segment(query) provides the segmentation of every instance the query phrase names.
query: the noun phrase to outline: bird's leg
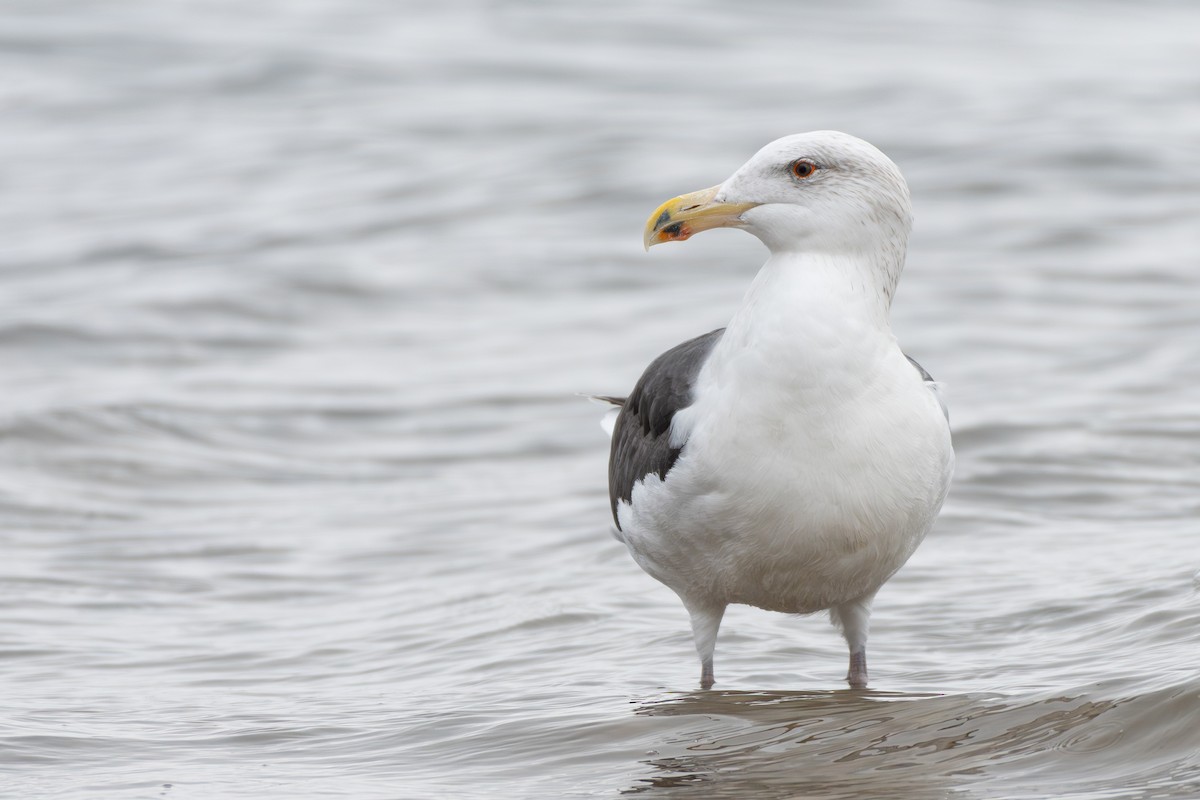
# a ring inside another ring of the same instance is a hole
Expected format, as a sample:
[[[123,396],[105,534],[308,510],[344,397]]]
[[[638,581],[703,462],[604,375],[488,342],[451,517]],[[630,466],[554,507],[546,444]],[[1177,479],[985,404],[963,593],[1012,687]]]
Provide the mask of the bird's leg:
[[[849,659],[849,668],[846,680],[853,689],[862,689],[867,687],[868,679],[868,675],[866,663],[865,648],[859,651],[851,653]]]
[[[849,648],[850,653],[848,674],[846,678],[852,689],[866,689],[868,677],[865,650],[869,627],[870,607],[873,595],[867,597],[839,605],[831,609],[831,621],[840,628]]]
[[[717,635],[725,609],[724,605],[717,606],[699,605],[685,603],[690,615],[695,645],[700,659],[702,668],[700,682],[702,689],[710,689],[714,682],[713,662]]]

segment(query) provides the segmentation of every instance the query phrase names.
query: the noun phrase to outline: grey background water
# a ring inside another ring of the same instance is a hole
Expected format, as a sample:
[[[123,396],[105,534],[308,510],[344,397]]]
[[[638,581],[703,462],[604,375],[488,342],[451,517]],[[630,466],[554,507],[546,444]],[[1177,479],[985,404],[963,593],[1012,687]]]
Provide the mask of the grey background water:
[[[0,8],[0,713],[0,795],[7,797],[612,797],[1099,798],[1200,796],[1200,597],[1200,262],[1200,7],[1188,2],[767,2],[505,2],[12,0]],[[719,644],[720,685],[700,693],[685,617],[673,595],[640,572],[609,533],[600,411],[575,394],[626,392],[648,359],[679,340],[724,324],[765,253],[748,235],[723,231],[643,254],[639,234],[646,215],[667,196],[717,183],[772,137],[814,128],[842,128],[877,143],[903,167],[913,191],[918,222],[893,319],[902,344],[948,386],[959,457],[957,480],[935,533],[878,599],[872,642],[873,692],[845,692],[842,643],[827,621],[732,609]]]

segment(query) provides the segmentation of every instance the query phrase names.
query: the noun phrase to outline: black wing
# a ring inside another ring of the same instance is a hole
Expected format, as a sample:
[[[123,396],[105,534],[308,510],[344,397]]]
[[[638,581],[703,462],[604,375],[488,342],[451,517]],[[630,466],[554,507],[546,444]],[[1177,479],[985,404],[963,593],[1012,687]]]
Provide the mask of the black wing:
[[[620,500],[629,501],[635,484],[653,472],[664,479],[679,457],[680,449],[669,445],[669,427],[675,413],[691,404],[693,384],[701,368],[718,340],[724,332],[722,328],[683,343],[662,354],[649,365],[622,406],[613,431],[609,468],[609,490],[612,513],[618,528],[617,509]]]

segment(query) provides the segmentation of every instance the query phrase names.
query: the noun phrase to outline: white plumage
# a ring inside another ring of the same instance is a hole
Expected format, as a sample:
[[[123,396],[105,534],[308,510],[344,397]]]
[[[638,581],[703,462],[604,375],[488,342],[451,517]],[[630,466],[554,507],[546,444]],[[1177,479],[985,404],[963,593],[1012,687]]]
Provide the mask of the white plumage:
[[[767,146],[720,186],[667,201],[647,223],[646,245],[679,239],[716,226],[745,228],[765,243],[771,254],[726,329],[686,344],[655,360],[623,406],[615,425],[610,483],[618,534],[642,569],[677,592],[691,616],[705,688],[713,683],[713,652],[722,615],[730,602],[796,614],[828,609],[850,646],[850,685],[866,686],[865,648],[870,605],[878,589],[905,563],[928,532],[945,498],[954,462],[947,419],[929,375],[901,352],[889,328],[888,313],[906,253],[910,216],[908,190],[898,168],[876,148],[847,134],[825,131],[786,137]]]

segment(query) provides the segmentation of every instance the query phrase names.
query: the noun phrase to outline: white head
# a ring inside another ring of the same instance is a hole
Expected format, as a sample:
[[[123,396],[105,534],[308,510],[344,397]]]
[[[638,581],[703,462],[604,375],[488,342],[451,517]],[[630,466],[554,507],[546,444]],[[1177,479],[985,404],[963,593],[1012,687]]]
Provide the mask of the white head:
[[[864,255],[875,261],[893,285],[902,267],[912,218],[908,188],[897,166],[879,150],[861,139],[837,131],[819,131],[784,137],[766,145],[721,185],[672,199],[658,208],[646,224],[645,246],[671,241],[681,241],[700,231],[716,227],[743,228],[757,237],[775,254],[790,252]]]

